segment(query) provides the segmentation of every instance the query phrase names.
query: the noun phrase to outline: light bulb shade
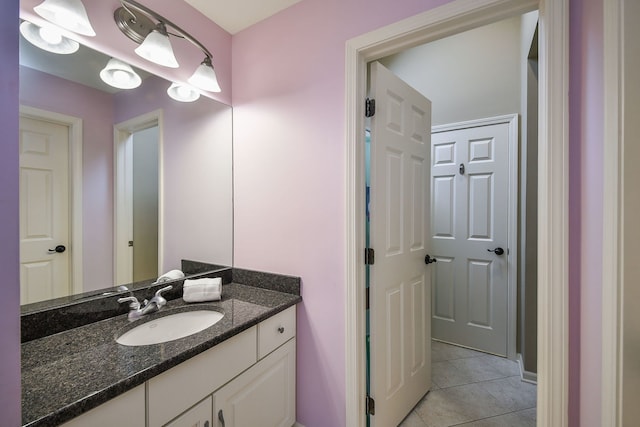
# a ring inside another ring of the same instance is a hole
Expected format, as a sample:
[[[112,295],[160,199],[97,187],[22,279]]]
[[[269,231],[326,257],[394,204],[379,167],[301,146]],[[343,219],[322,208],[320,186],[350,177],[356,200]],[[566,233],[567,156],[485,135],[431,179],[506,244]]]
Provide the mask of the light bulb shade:
[[[100,76],[103,81],[113,87],[121,89],[132,89],[140,86],[142,80],[140,76],[133,70],[131,66],[115,58],[111,58],[108,62],[104,69],[100,71]]]
[[[134,50],[140,56],[150,61],[160,65],[172,68],[178,68],[179,65],[173,52],[168,35],[164,32],[155,29],[149,33],[141,45]]]
[[[73,40],[67,38],[61,35],[57,28],[49,27],[40,27],[28,21],[25,21],[20,24],[20,32],[26,40],[35,46],[46,51],[58,54],[71,54],[75,52],[79,49],[79,43]]]
[[[192,76],[188,79],[188,83],[202,90],[213,92],[220,92],[221,90],[217,80],[216,74],[209,58],[206,58],[197,68]]]
[[[84,6],[81,0],[45,0],[39,5],[34,7],[34,11],[43,18],[61,27],[73,32],[87,36],[95,36],[96,34],[90,22]]]
[[[200,93],[195,89],[187,85],[182,84],[173,82],[167,91],[168,95],[173,99],[180,102],[193,102],[200,98]]]

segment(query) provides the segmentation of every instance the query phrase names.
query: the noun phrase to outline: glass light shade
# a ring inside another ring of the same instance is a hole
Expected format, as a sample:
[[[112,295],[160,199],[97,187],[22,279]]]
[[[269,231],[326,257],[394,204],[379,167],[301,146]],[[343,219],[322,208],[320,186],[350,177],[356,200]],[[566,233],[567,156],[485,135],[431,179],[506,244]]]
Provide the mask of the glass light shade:
[[[209,58],[206,58],[198,67],[192,76],[187,81],[192,85],[203,90],[213,92],[220,92],[221,90],[217,80],[216,74]]]
[[[43,18],[61,27],[73,32],[87,36],[95,36],[96,34],[90,22],[84,6],[81,0],[45,0],[39,5],[34,7],[34,11]]]
[[[200,93],[195,89],[187,85],[182,84],[173,82],[167,91],[168,95],[173,99],[180,102],[193,102],[200,98]]]
[[[179,65],[176,59],[171,46],[169,38],[167,34],[155,29],[146,37],[142,44],[135,49],[135,52],[140,56],[150,61],[160,65],[172,68],[178,68]]]
[[[100,71],[100,76],[103,81],[113,87],[121,89],[132,89],[140,86],[142,79],[131,67],[131,66],[117,59],[111,58],[104,69]]]
[[[79,49],[79,45],[76,41],[66,38],[59,32],[57,28],[49,27],[40,27],[28,21],[25,21],[20,24],[20,32],[26,40],[35,46],[46,51],[58,54],[71,54],[75,52]]]

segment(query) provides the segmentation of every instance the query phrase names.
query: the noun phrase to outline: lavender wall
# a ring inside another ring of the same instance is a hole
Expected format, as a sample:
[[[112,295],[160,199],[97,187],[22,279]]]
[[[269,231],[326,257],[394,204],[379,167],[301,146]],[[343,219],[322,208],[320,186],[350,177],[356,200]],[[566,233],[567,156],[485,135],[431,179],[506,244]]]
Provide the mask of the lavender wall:
[[[570,29],[571,50],[570,63],[570,228],[570,402],[571,413],[570,425],[574,427],[600,427],[601,373],[602,263],[597,261],[602,260],[603,200],[603,104],[604,100],[603,59],[603,0],[571,0],[570,5],[571,14]]]
[[[113,101],[110,94],[29,68],[20,66],[20,104],[72,116],[83,119],[83,169],[82,173],[83,189],[83,284],[85,291],[113,286],[113,122]]]
[[[235,266],[301,275],[303,302],[298,311],[298,420],[306,426],[345,426],[344,296],[344,161],[344,64],[345,40],[444,3],[433,0],[411,1],[375,0],[364,3],[358,0],[305,0],[233,37],[235,216]],[[597,18],[603,0],[576,1],[571,2],[571,92],[571,145],[570,296],[571,318],[570,419],[572,425],[579,425],[580,417],[596,425],[599,421],[600,359],[600,304],[597,298],[600,286],[599,246],[602,223],[600,210],[602,195],[601,131],[602,111],[601,51],[602,25]]]
[[[0,64],[0,129],[2,129],[2,140],[0,144],[0,227],[0,240],[2,244],[0,251],[0,269],[2,276],[0,306],[0,387],[0,424],[13,427],[20,425],[21,416],[20,403],[20,379],[19,280],[19,254],[18,180],[18,49],[18,0],[3,1],[0,17],[0,50],[2,57]]]

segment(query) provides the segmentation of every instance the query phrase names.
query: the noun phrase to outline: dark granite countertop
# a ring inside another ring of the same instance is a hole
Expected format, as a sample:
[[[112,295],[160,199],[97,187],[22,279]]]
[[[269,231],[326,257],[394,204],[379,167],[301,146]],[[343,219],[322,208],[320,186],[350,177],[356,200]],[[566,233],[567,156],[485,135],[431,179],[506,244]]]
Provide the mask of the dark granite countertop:
[[[33,427],[57,425],[77,416],[127,391],[157,375],[239,333],[275,314],[301,301],[300,295],[233,283],[223,286],[223,297],[221,301],[186,305],[181,298],[172,300],[159,312],[148,315],[148,320],[180,311],[207,308],[224,312],[224,317],[216,324],[200,332],[181,339],[160,344],[136,347],[128,347],[116,343],[115,338],[132,325],[125,314],[22,343],[22,425]],[[133,323],[145,322],[144,318]]]

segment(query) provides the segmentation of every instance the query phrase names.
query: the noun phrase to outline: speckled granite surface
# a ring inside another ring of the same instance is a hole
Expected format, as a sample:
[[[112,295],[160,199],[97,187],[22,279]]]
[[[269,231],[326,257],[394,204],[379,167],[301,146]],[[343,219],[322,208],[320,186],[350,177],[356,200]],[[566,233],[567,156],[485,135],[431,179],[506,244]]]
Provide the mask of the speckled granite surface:
[[[180,311],[206,308],[224,312],[225,316],[217,323],[201,332],[181,339],[161,344],[137,347],[128,347],[117,344],[114,338],[131,326],[125,314],[26,342],[22,346],[22,407],[23,425],[32,427],[57,425],[91,409],[229,338],[271,316],[301,301],[300,294],[280,292],[262,288],[232,283],[223,286],[223,301],[195,304],[185,304],[181,298],[170,301],[160,312],[149,315],[150,319]]]

